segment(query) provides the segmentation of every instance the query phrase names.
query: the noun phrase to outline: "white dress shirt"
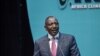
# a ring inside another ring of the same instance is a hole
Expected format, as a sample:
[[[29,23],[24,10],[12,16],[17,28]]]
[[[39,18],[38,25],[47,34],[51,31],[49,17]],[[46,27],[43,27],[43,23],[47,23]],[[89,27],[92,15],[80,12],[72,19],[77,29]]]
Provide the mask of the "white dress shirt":
[[[52,44],[52,41],[53,37],[49,34],[48,35],[49,40],[50,38],[49,42],[49,46],[51,51]],[[59,32],[55,37],[54,35],[55,39],[56,49],[58,46],[58,39],[56,38],[59,38]]]

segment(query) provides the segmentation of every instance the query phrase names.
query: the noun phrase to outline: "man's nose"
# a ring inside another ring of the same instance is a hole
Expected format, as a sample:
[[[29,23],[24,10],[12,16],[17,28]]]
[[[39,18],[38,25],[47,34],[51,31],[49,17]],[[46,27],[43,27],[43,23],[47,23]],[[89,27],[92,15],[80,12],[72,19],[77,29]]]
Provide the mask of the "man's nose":
[[[53,24],[53,27],[56,27],[56,24]]]
[[[56,29],[57,27],[57,25],[55,24],[53,24],[53,28]]]

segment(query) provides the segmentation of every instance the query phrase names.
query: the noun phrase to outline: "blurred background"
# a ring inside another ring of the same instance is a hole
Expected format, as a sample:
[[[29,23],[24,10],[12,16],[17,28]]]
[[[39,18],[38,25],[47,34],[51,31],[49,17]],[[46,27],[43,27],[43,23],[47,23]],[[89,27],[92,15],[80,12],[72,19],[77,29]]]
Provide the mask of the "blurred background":
[[[71,5],[74,4],[99,4],[100,2],[100,0],[66,0],[67,3],[65,3],[64,7],[60,5],[59,0],[8,0],[0,0],[0,4],[1,8],[0,13],[1,14],[0,19],[1,26],[0,27],[0,33],[1,31],[0,40],[0,56],[33,56],[33,48],[34,50],[33,40],[37,40],[38,39],[42,36],[46,34],[48,34],[47,33],[44,28],[44,22],[46,17],[49,16],[54,16],[59,20],[60,26],[60,32],[66,33],[67,34],[71,34],[75,36],[77,43],[81,53],[81,56],[99,56],[100,54],[99,49],[100,51],[100,46],[99,42],[100,38],[100,18],[100,9],[92,8],[94,9],[85,8],[87,9],[77,9],[75,10],[71,8]],[[62,2],[61,4],[63,5]]]

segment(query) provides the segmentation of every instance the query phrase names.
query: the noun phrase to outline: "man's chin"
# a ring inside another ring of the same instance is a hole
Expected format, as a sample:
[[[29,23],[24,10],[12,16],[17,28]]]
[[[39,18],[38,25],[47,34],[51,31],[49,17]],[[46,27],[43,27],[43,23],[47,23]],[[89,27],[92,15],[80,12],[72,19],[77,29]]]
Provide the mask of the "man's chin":
[[[57,33],[52,33],[52,37],[53,36],[57,35]]]

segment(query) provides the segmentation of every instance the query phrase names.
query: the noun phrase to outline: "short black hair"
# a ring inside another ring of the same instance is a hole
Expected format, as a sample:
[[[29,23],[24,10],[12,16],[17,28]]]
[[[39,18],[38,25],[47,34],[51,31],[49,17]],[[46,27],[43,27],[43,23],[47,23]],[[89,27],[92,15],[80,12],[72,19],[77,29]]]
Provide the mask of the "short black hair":
[[[45,26],[49,18],[56,18],[54,19],[58,22],[57,18],[53,16],[48,16],[45,20]]]

